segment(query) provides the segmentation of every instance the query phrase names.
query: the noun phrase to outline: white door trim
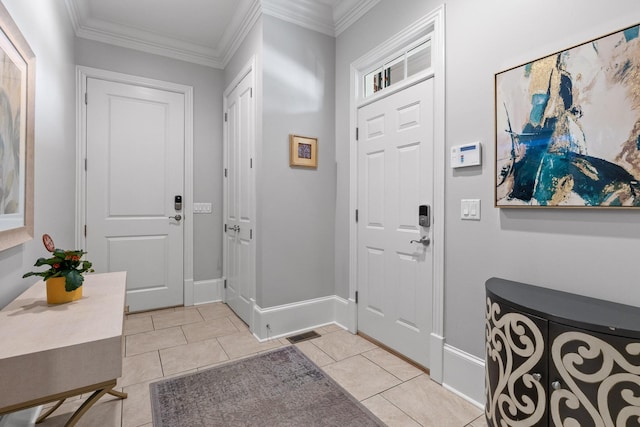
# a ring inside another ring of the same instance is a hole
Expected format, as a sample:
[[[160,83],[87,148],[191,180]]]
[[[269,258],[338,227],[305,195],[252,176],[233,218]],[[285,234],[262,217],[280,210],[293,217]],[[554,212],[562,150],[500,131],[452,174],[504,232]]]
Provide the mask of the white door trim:
[[[86,247],[86,240],[84,234],[84,226],[86,222],[86,176],[85,169],[86,147],[86,109],[85,98],[87,77],[169,91],[183,94],[185,99],[185,135],[184,148],[185,152],[184,179],[184,242],[183,264],[184,272],[183,280],[184,286],[184,306],[193,305],[194,301],[193,278],[193,135],[193,87],[184,85],[83,66],[76,66],[76,213],[75,236],[76,247],[81,248]]]
[[[432,327],[430,349],[430,376],[435,382],[442,383],[443,372],[444,324],[444,240],[445,224],[444,207],[446,159],[445,122],[445,28],[444,5],[442,5],[401,32],[351,64],[350,93],[350,174],[349,228],[350,248],[349,299],[352,306],[350,332],[357,332],[357,308],[355,304],[355,293],[357,289],[357,225],[355,221],[355,212],[357,208],[358,181],[356,132],[358,108],[366,102],[373,102],[375,96],[363,102],[362,97],[363,77],[373,66],[428,33],[432,33],[432,68],[424,75],[398,83],[389,89],[400,90],[431,73],[435,76],[434,87],[434,205],[432,209],[432,244],[434,248]],[[379,96],[386,96],[383,91]]]

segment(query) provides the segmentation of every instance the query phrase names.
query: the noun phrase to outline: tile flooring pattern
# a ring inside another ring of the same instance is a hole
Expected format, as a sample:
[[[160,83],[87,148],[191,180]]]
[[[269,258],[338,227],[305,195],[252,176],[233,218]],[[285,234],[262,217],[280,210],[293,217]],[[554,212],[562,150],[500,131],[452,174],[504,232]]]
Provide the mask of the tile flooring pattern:
[[[248,330],[247,326],[223,303],[214,303],[194,307],[176,308],[128,315],[125,320],[123,354],[123,375],[118,381],[117,389],[128,393],[128,399],[121,400],[108,395],[104,397],[85,414],[77,425],[102,427],[117,426],[127,427],[152,426],[149,384],[160,379],[208,368],[228,361],[253,355],[290,344],[286,339],[274,339],[260,344]],[[429,379],[428,375],[366,340],[334,325],[314,329],[322,336],[296,344],[309,358],[389,426],[487,427],[482,411]],[[80,397],[66,402],[40,426],[62,426],[83,401]]]

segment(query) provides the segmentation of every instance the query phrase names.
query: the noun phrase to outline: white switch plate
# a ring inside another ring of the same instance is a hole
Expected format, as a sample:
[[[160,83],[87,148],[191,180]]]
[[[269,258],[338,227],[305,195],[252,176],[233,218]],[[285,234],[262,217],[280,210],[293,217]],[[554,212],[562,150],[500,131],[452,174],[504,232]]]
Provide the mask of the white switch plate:
[[[212,204],[210,203],[194,203],[193,208],[194,215],[195,214],[203,214],[212,213]]]
[[[481,216],[480,208],[481,206],[480,199],[461,199],[461,220],[480,220]]]

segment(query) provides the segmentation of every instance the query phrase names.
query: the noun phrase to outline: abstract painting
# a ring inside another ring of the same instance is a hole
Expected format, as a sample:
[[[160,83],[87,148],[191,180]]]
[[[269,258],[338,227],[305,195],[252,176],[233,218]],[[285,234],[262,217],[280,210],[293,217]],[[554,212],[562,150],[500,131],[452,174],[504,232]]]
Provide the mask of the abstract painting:
[[[638,208],[640,202],[640,26],[633,26],[517,67],[495,74],[496,168],[495,207],[597,207]]]
[[[29,46],[5,8],[0,5],[0,219],[0,250],[20,244],[32,238],[33,234],[33,165],[35,57]]]

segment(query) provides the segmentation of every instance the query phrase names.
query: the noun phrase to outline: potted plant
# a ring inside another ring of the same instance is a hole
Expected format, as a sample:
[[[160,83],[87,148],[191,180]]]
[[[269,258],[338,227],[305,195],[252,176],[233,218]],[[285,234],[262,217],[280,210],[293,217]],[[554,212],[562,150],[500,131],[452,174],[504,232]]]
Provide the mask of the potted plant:
[[[48,270],[36,272],[29,272],[23,275],[23,278],[34,276],[41,276],[46,283],[47,289],[47,302],[51,304],[61,303],[76,300],[82,297],[82,286],[84,279],[83,274],[87,272],[93,272],[91,261],[80,259],[87,253],[82,250],[65,250],[55,248],[53,241],[49,235],[45,234],[43,238],[44,247],[53,255],[49,258],[39,258],[34,265],[35,267],[45,266],[49,266]]]

